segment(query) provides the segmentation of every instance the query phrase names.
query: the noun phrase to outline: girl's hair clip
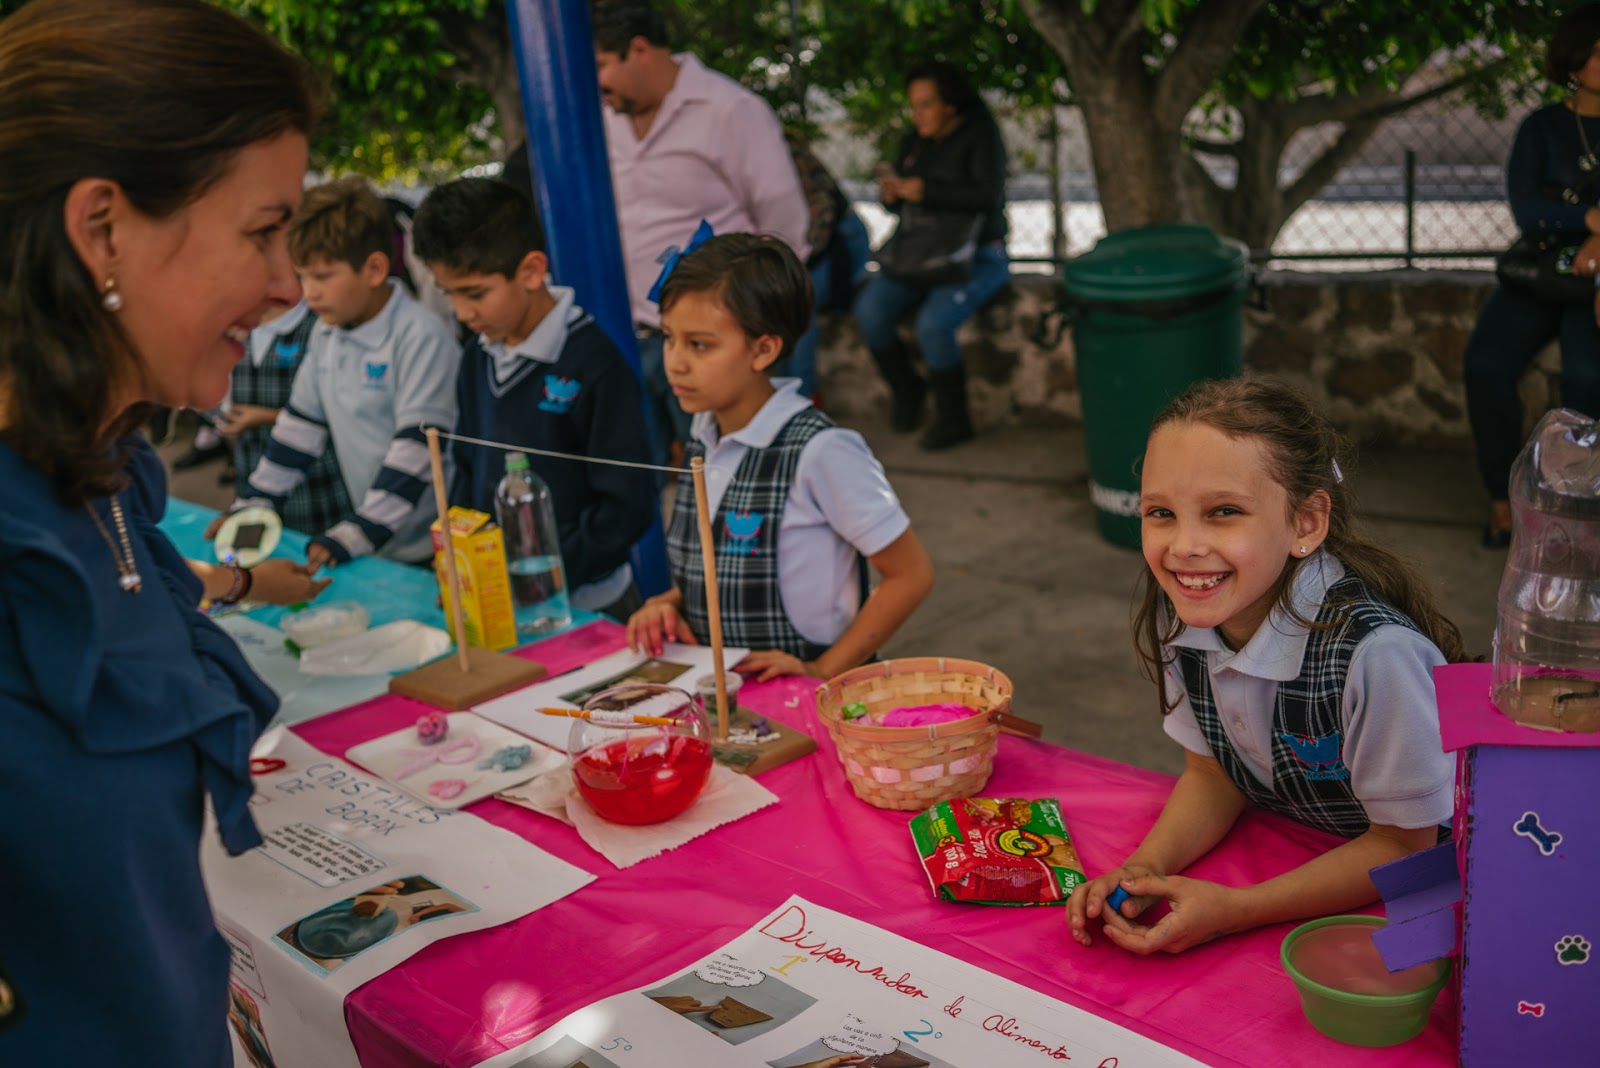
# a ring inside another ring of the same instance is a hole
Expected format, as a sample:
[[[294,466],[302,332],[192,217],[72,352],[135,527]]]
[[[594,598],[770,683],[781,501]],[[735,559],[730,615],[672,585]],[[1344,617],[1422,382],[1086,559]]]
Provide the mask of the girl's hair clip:
[[[1337,460],[1332,460],[1332,472],[1335,483],[1340,485],[1344,480],[1344,475]]]

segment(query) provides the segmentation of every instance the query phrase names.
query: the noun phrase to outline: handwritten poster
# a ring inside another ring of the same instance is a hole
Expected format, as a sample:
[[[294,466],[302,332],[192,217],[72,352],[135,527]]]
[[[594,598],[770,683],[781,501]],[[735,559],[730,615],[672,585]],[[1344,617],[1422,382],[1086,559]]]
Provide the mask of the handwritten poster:
[[[691,1063],[701,1068],[983,1068],[1062,1064],[1075,1068],[1197,1068],[1201,1063],[1143,1036],[950,957],[834,911],[793,896],[761,922],[716,953],[657,983],[609,998],[567,1016],[537,1038],[482,1063],[478,1068],[632,1068]]]
[[[265,844],[237,858],[228,857],[212,833],[206,836],[201,861],[217,920],[232,955],[230,1010],[236,1064],[270,1068],[309,1064],[324,1068],[356,1068],[358,1063],[343,1020],[345,994],[436,940],[504,923],[547,905],[588,883],[593,876],[468,813],[434,808],[287,733],[271,755],[285,762],[285,768],[256,778],[252,809]]]

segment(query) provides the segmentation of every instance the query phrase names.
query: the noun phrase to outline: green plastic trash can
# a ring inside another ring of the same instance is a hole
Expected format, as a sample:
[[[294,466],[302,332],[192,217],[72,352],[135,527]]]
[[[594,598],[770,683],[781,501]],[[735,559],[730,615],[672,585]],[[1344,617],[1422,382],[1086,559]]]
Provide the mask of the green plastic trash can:
[[[1092,250],[1065,263],[1066,305],[1072,320],[1093,504],[1100,533],[1111,543],[1139,548],[1138,467],[1153,418],[1172,399],[1200,380],[1238,376],[1242,365],[1242,311],[1249,282],[1248,249],[1240,242],[1221,238],[1202,224],[1171,224],[1120,231],[1101,239]]]

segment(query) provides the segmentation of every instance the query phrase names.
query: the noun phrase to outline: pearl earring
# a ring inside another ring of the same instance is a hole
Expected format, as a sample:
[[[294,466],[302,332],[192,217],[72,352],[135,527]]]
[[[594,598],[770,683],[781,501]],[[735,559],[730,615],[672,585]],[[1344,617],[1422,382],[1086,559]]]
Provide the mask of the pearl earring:
[[[1299,546],[1299,552],[1303,555],[1307,553],[1309,549],[1305,546]]]
[[[120,310],[123,305],[123,299],[116,289],[115,279],[109,276],[105,280],[103,288],[102,305],[106,311],[114,313]]]

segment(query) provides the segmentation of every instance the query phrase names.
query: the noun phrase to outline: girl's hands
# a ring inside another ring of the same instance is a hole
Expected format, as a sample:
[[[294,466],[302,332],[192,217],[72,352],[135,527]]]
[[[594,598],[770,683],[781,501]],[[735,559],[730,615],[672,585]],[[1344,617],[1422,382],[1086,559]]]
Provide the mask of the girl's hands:
[[[685,644],[698,644],[686,621],[679,613],[675,596],[670,593],[652,597],[629,618],[627,626],[627,644],[630,651],[636,652],[643,649],[653,656],[661,655],[664,642],[675,641]]]
[[[1127,880],[1155,875],[1148,866],[1136,863],[1120,867],[1076,887],[1067,902],[1068,929],[1074,939],[1086,947],[1094,942],[1088,932],[1089,919],[1105,917],[1108,927],[1114,911],[1106,907],[1106,899]],[[1138,900],[1130,896],[1115,913],[1117,919],[1124,920],[1137,917],[1160,897],[1151,895]]]
[[[1131,952],[1146,956],[1158,952],[1177,953],[1232,932],[1234,921],[1239,914],[1238,890],[1208,881],[1177,876],[1148,874],[1124,879],[1121,885],[1137,901],[1149,902],[1164,899],[1171,909],[1148,927],[1108,911],[1104,931],[1108,940]]]
[[[736,665],[734,669],[758,683],[782,676],[804,676],[822,678],[826,677],[819,672],[814,662],[803,661],[792,655],[776,649],[752,652]]]
[[[279,409],[247,404],[234,404],[216,420],[216,428],[220,434],[231,441],[241,433],[251,428],[274,425]]]

